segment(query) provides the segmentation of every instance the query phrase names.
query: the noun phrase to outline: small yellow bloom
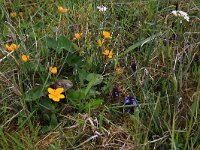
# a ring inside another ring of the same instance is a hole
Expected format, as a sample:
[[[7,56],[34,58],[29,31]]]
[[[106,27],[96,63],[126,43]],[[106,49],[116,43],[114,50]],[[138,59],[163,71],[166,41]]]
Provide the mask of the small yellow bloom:
[[[97,45],[100,47],[103,45],[104,41],[99,39],[97,41]]]
[[[23,12],[19,12],[19,15],[22,19],[24,15],[24,13]]]
[[[61,94],[64,90],[64,88],[59,88],[55,89],[49,88],[48,89],[49,94],[48,95],[51,100],[52,98],[52,100],[57,102],[61,100],[60,99],[64,98],[66,97],[62,94]]]
[[[66,13],[68,10],[67,9],[62,7],[63,6],[58,6],[58,12],[61,13]]]
[[[29,60],[29,56],[28,56],[24,54],[21,56],[21,58],[23,62],[27,62]]]
[[[5,47],[7,50],[8,51],[10,52],[13,51],[17,50],[20,46],[21,45],[17,45],[13,43],[10,45],[6,44]]]
[[[108,58],[112,58],[113,56],[113,52],[106,49],[105,51],[104,49],[103,55],[107,56]]]
[[[50,72],[53,74],[57,74],[57,67],[50,67]]]
[[[122,74],[122,68],[120,67],[116,69],[118,75]]]
[[[6,43],[5,48],[8,50],[6,51],[10,51],[10,52],[14,50],[13,47],[12,47],[7,44]]]
[[[113,52],[111,50],[108,56],[109,59],[110,57],[110,60],[113,56]]]
[[[112,38],[110,34],[111,33],[107,31],[103,31],[103,35],[105,39],[111,39]]]
[[[11,12],[10,14],[11,18],[15,18],[17,15],[17,13],[15,12]]]
[[[82,37],[83,33],[77,33],[74,35],[74,39],[80,39]]]
[[[103,54],[107,56],[109,55],[110,51],[106,49],[107,50],[104,50]]]

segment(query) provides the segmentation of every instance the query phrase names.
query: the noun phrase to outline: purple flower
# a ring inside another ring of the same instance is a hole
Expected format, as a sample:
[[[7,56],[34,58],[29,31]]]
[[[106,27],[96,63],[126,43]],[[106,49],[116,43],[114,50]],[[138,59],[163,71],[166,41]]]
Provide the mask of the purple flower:
[[[115,99],[119,97],[119,93],[120,93],[118,88],[116,87],[113,88],[111,93],[114,100],[117,100]]]
[[[137,107],[138,103],[138,101],[134,98],[136,97],[130,96],[126,96],[125,99],[125,105],[134,105],[126,108],[125,107],[125,111],[128,112],[134,112],[135,107]]]

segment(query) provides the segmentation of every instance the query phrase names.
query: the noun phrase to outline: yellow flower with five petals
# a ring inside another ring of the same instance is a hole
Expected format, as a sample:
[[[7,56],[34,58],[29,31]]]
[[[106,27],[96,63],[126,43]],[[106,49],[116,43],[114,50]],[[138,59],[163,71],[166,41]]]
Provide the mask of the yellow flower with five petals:
[[[55,89],[49,88],[48,89],[49,95],[48,93],[49,98],[56,102],[59,102],[61,98],[62,99],[66,97],[62,94],[61,94],[64,90],[64,88],[59,88]]]

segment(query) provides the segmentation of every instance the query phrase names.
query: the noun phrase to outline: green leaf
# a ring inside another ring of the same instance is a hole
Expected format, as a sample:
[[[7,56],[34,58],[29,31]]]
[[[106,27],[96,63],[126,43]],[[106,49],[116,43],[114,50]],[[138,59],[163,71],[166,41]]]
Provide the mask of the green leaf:
[[[69,94],[68,92],[67,96],[71,105],[74,107],[78,108],[82,106],[81,100],[82,101],[85,97],[85,95],[83,90],[79,89],[80,90],[73,91],[69,91]]]
[[[89,82],[85,90],[85,95],[86,97],[88,93],[92,87],[93,86],[100,84],[103,80],[103,76],[99,74],[91,73],[87,76],[86,80],[89,81]]]
[[[90,82],[91,81],[93,81],[93,86],[97,85],[101,83],[102,83],[103,79],[103,76],[99,74],[92,73],[88,74],[88,76],[86,78],[86,80]]]
[[[73,43],[67,38],[63,36],[60,36],[58,39],[57,43],[58,45],[57,50],[56,50],[58,54],[62,52],[63,49],[67,50],[68,52],[73,53],[74,51]]]
[[[79,77],[80,83],[83,84],[84,82],[84,80],[86,80],[88,74],[86,70],[84,69],[78,69]]]
[[[55,107],[54,103],[51,102],[53,101],[47,98],[43,98],[45,99],[42,99],[38,102],[42,105],[41,106],[49,110],[54,111],[55,111]],[[44,110],[45,110],[45,109],[44,108]]]
[[[140,46],[144,46],[143,45],[154,40],[162,34],[160,33],[153,35],[149,37],[144,40],[138,42],[129,47],[129,48],[122,53],[116,56],[116,58],[119,58],[126,54],[127,54],[132,51],[136,48]]]
[[[43,91],[42,91],[44,87],[43,85],[39,85],[41,86],[37,86],[32,89],[26,93],[25,94],[25,98],[24,96],[25,101],[33,101],[37,99],[38,99],[44,95]]]
[[[80,89],[75,91],[70,91],[67,95],[68,98],[73,101],[77,101],[76,102],[81,100],[85,98],[84,91]]]
[[[51,116],[50,126],[51,128],[55,128],[58,124],[57,116],[56,116],[54,112]]]
[[[101,104],[102,106],[103,100],[101,99],[94,99],[89,102],[85,104],[84,109],[85,110],[87,111],[98,108]]]
[[[48,48],[56,49],[57,48],[57,44],[56,40],[50,37],[46,37],[45,40],[46,40],[46,44]]]
[[[72,54],[68,56],[67,61],[68,65],[73,66],[73,67],[78,66],[79,67],[83,65],[83,60],[82,62],[83,58],[82,56],[79,56],[75,54]]]
[[[45,27],[45,24],[43,22],[39,22],[35,24],[35,28],[40,29]]]

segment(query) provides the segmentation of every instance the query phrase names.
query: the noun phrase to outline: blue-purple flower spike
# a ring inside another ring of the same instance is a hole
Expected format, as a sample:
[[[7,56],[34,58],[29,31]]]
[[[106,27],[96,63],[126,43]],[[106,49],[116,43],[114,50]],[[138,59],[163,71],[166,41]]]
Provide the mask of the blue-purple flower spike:
[[[138,103],[138,101],[134,98],[136,97],[130,96],[126,96],[125,99],[125,105],[133,105],[133,106],[125,108],[125,111],[128,112],[134,112],[135,107],[137,107]]]

